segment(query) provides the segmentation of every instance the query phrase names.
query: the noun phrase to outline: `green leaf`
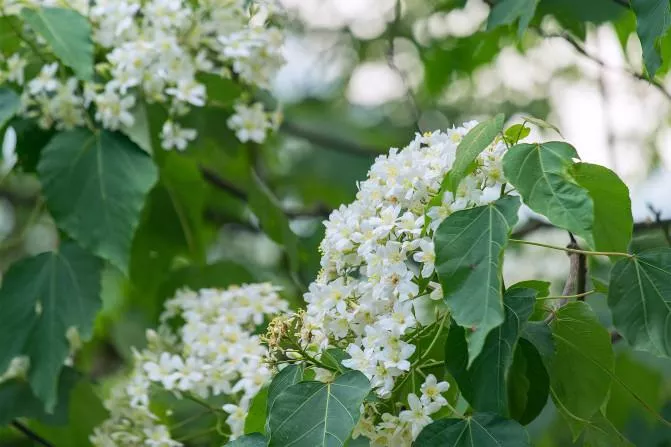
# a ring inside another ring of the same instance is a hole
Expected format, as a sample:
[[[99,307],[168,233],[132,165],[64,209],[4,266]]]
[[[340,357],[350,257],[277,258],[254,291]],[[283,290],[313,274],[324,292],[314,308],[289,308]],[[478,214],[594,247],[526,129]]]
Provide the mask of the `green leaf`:
[[[502,298],[502,266],[503,252],[512,228],[517,223],[517,213],[520,205],[519,198],[507,196],[485,206],[455,212],[443,221],[435,233],[436,269],[439,276],[446,302],[452,313],[452,317],[459,325],[470,329],[467,335],[470,366],[482,349],[487,334],[504,321],[504,312]]]
[[[41,420],[37,423],[33,422],[30,425],[33,430],[59,447],[77,447],[89,445],[89,438],[95,427],[102,423],[108,416],[108,414],[90,382],[86,380],[79,380],[68,396],[69,400],[63,403],[64,415],[67,419],[67,424],[56,426],[50,420]],[[64,373],[71,370],[65,368]],[[61,403],[59,398],[59,408]]]
[[[515,124],[507,129],[504,133],[504,137],[507,143],[511,145],[517,144],[520,140],[525,138],[529,135],[531,130],[524,124]]]
[[[652,425],[658,421],[655,417],[654,412],[659,412],[665,401],[663,394],[660,390],[664,383],[661,372],[635,359],[632,351],[623,351],[618,354],[615,364],[615,375],[618,379],[613,381],[606,411],[607,418],[618,428],[625,429],[632,416],[638,415]],[[647,410],[652,408],[652,412]]]
[[[614,172],[602,166],[586,163],[575,163],[572,168],[572,174],[578,184],[587,190],[592,199],[594,206],[594,220],[592,230],[595,248],[599,251],[626,252],[633,233],[633,219],[631,209],[631,202],[628,188]]]
[[[494,4],[488,19],[487,28],[489,30],[501,25],[507,25],[512,24],[515,20],[519,18],[518,33],[518,38],[522,38],[524,33],[533,17],[539,0],[502,0]]]
[[[630,0],[631,7],[635,13],[637,25],[636,30],[642,46],[644,63],[649,77],[653,78],[662,62],[660,47],[662,38],[667,32],[671,23],[671,6],[668,0]]]
[[[527,447],[531,446],[528,435],[525,429],[515,421],[505,419],[493,414],[483,413],[477,413],[463,419],[441,419],[426,426],[419,435],[413,446],[418,447],[505,447]]]
[[[238,438],[225,444],[225,447],[265,447],[267,444],[267,439],[263,434],[259,433],[254,433],[245,435]]]
[[[300,260],[298,249],[298,239],[295,233],[290,229],[287,217],[271,192],[254,171],[252,170],[249,193],[249,206],[257,217],[260,225],[264,232],[275,242],[282,245],[287,254],[292,272],[298,272]]]
[[[504,119],[504,114],[498,114],[492,119],[479,123],[464,136],[457,149],[455,161],[449,174],[450,187],[449,191],[456,191],[460,182],[466,175],[469,167],[477,158],[479,154],[491,144],[502,130]]]
[[[14,90],[8,88],[2,87],[0,90],[0,129],[2,129],[7,122],[17,113],[20,107],[20,99],[19,95],[14,92]]]
[[[177,256],[182,256],[197,264],[205,263],[205,235],[203,219],[205,204],[208,194],[208,189],[195,163],[175,153],[168,153],[160,171],[160,181],[149,194],[140,223],[135,233],[132,245],[129,271],[134,291],[143,296],[153,296],[162,282],[169,276]]]
[[[567,419],[575,438],[579,435],[582,429],[599,410],[608,397],[614,368],[614,356],[608,330],[601,325],[591,308],[585,302],[572,302],[557,311],[556,316],[551,325],[555,348],[555,352],[547,367],[550,377],[552,398],[559,411]]]
[[[289,387],[298,383],[301,381],[304,373],[304,368],[303,364],[298,364],[294,365],[288,365],[275,376],[269,386],[267,404],[267,413],[270,414],[276,400],[280,395],[284,391]]]
[[[58,226],[66,232],[83,246],[99,256],[110,261],[123,272],[127,272],[128,268],[132,238],[137,227],[147,194],[157,180],[157,170],[149,156],[122,134],[100,131],[95,134],[83,128],[57,134],[44,149],[37,169],[48,206]]]
[[[338,348],[330,348],[322,352],[320,360],[323,364],[334,369],[341,373],[349,369],[342,365],[343,360],[351,358],[349,354],[342,350]]]
[[[593,247],[592,232],[594,209],[592,200],[587,190],[576,184],[569,171],[573,163],[572,158],[578,158],[578,154],[571,145],[561,142],[548,142],[537,144],[520,144],[511,148],[503,157],[503,166],[505,177],[518,191],[527,205],[533,210],[544,215],[555,225],[577,234],[587,241]]]
[[[660,248],[646,251],[632,257],[622,259],[615,264],[611,272],[608,303],[612,313],[613,323],[617,330],[632,347],[639,350],[647,351],[659,356],[671,357],[671,290],[671,248]]]
[[[585,429],[583,446],[588,447],[634,447],[634,444],[627,440],[601,412],[598,412],[587,425]]]
[[[253,432],[265,433],[265,425],[267,417],[268,395],[268,387],[263,387],[252,400],[249,409],[247,416],[245,420],[244,431],[246,433],[255,433]]]
[[[550,289],[551,283],[546,281],[536,280],[528,280],[524,281],[521,281],[512,285],[513,286],[508,287],[508,290],[515,289],[532,289],[536,291],[536,298],[542,298],[550,295]]]
[[[534,345],[527,340],[522,338],[518,341],[508,378],[508,398],[511,417],[524,425],[529,424],[538,416],[546,405],[549,394],[549,377],[540,354]]]
[[[506,291],[503,301],[505,308],[505,321],[487,335],[482,351],[468,369],[467,364],[468,355],[466,348],[464,329],[457,326],[450,329],[445,347],[445,364],[448,370],[456,380],[463,395],[473,408],[478,411],[495,413],[508,417],[508,404],[506,384],[510,366],[513,360],[513,353],[521,330],[531,314],[535,303],[536,291],[532,289],[513,289]]]
[[[44,402],[35,395],[28,382],[20,378],[16,378],[0,383],[0,426],[8,424],[15,418],[28,418],[42,421],[51,424],[64,424],[68,422],[68,410],[71,391],[79,378],[79,374],[71,368],[64,368],[61,372],[58,381],[58,395],[57,404],[52,413],[45,412]]]
[[[88,19],[72,9],[45,7],[35,9],[25,8],[21,11],[21,16],[30,27],[44,38],[51,47],[55,55],[66,65],[72,68],[79,79],[89,81],[93,79],[94,46],[91,37],[91,29]]]
[[[12,265],[4,277],[0,294],[0,341],[0,371],[4,371],[15,356],[26,355],[30,360],[29,381],[33,391],[38,398],[44,401],[47,411],[53,410],[57,402],[57,384],[59,375],[69,351],[69,343],[65,335],[69,328],[76,327],[82,340],[88,340],[92,334],[94,318],[101,305],[100,294],[102,262],[73,243],[64,243],[57,252],[45,253],[19,261]]]
[[[522,335],[523,338],[533,344],[540,354],[542,358],[546,361],[550,360],[554,356],[555,346],[552,336],[551,328],[544,322],[539,322],[533,321],[525,325]]]
[[[332,447],[342,447],[360,418],[360,407],[371,388],[368,379],[359,371],[350,371],[336,378],[335,382],[327,383],[312,381],[298,383],[287,388],[274,401],[269,416],[270,447],[280,446],[309,447],[327,446]]]

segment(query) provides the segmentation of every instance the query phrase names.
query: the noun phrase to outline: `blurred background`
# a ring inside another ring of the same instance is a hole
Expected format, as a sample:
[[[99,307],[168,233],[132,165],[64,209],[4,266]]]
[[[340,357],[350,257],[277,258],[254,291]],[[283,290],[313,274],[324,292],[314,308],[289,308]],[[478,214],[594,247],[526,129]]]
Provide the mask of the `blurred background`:
[[[490,6],[482,0],[280,0],[286,8],[286,65],[277,75],[271,92],[283,109],[284,121],[271,144],[262,147],[253,160],[299,239],[300,269],[291,273],[289,255],[262,233],[244,200],[248,158],[236,142],[224,135],[193,151],[199,162],[207,158],[210,175],[200,176],[196,164],[174,159],[181,194],[199,199],[202,216],[194,217],[208,267],[194,269],[188,234],[184,234],[160,187],[153,192],[138,233],[147,232],[160,221],[160,230],[134,245],[130,279],[109,268],[104,278],[104,310],[97,323],[96,339],[86,345],[76,361],[102,384],[129,363],[131,346],[143,346],[145,328],[154,326],[163,301],[179,287],[221,286],[264,279],[283,284],[285,297],[298,307],[302,292],[319,270],[318,245],[324,232],[321,223],[335,207],[351,202],[375,157],[393,147],[404,147],[415,133],[445,128],[505,112],[508,124],[519,123],[528,115],[544,119],[562,132],[533,125],[529,140],[564,139],[575,146],[583,160],[609,167],[624,179],[631,191],[636,229],[632,250],[669,244],[668,224],[671,220],[671,78],[664,66],[655,80],[645,79],[634,14],[616,0],[542,0],[527,32],[518,40],[516,26],[485,30]],[[632,351],[617,342],[617,376],[607,414],[619,430],[638,446],[671,446],[671,433],[644,408],[651,408],[671,420],[671,361]],[[16,259],[46,251],[58,244],[59,235],[39,196],[39,184],[29,175],[15,174],[0,185],[0,266],[3,270]],[[563,253],[525,247],[505,257],[505,282],[533,279],[551,280],[560,292],[570,264]],[[549,403],[543,415],[529,427],[536,446],[592,445],[586,440],[571,441],[568,428]],[[525,211],[517,236],[559,245],[568,243],[568,234],[548,227],[539,217]],[[588,298],[607,325],[610,319],[602,294]],[[32,445],[14,432],[4,430],[1,445]],[[71,434],[71,445],[84,445],[87,433]],[[621,384],[635,391],[645,404],[634,400]],[[593,271],[607,275],[607,266],[593,265]]]

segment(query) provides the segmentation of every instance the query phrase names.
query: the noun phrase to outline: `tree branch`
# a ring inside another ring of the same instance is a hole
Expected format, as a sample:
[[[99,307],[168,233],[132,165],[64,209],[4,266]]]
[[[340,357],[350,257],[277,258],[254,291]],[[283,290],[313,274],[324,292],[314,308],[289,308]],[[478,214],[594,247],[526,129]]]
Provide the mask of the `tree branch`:
[[[206,181],[215,187],[230,194],[238,199],[247,203],[249,198],[247,192],[241,189],[232,183],[222,177],[212,170],[202,165],[199,168],[201,174]],[[321,204],[311,209],[293,210],[287,209],[283,210],[284,214],[290,219],[305,218],[324,218],[329,216],[331,209]]]
[[[33,431],[28,427],[19,421],[14,419],[11,424],[14,428],[36,443],[42,446],[47,447],[55,447],[54,445]]]
[[[306,140],[325,149],[341,152],[368,158],[387,152],[386,148],[358,144],[358,143],[330,136],[307,129],[288,121],[284,121],[280,127],[280,131],[292,136]]]
[[[659,226],[663,233],[666,241],[669,246],[671,246],[671,236],[669,232],[671,225],[671,220],[665,220],[661,219],[662,211],[654,208],[652,204],[648,203],[647,206],[655,218],[655,224]]]
[[[575,50],[605,69],[614,70],[620,70],[619,68],[610,66],[602,60],[588,52],[583,45],[579,42],[570,34],[564,31],[557,33],[545,33],[541,28],[535,28],[540,36],[546,38],[559,38],[564,40],[570,44]],[[626,68],[621,68],[625,73],[634,78],[649,83],[668,99],[671,100],[671,93],[658,81],[651,77],[646,76],[644,73],[640,73]]]

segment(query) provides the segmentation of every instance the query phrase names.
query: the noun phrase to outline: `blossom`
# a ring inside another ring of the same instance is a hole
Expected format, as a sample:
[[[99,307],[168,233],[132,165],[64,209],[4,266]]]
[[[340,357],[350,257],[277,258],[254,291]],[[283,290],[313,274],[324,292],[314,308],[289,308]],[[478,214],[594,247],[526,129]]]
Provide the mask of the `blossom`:
[[[401,380],[423,361],[423,356],[417,353],[417,334],[430,333],[415,314],[417,299],[440,300],[444,296],[435,270],[436,254],[433,239],[436,230],[443,220],[455,212],[488,203],[488,197],[497,197],[503,177],[489,171],[499,169],[506,146],[498,137],[476,158],[474,169],[460,183],[454,192],[444,190],[443,183],[456,158],[457,145],[476,122],[469,122],[460,127],[417,136],[404,148],[391,148],[388,154],[378,156],[368,173],[368,178],[359,184],[356,200],[333,211],[325,223],[325,236],[320,246],[322,271],[304,296],[307,307],[301,318],[301,335],[305,350],[318,353],[328,348],[341,348],[350,356],[342,361],[343,366],[362,372],[368,378],[375,393],[382,399],[389,398]],[[408,394],[409,408],[397,414],[385,413],[380,416],[374,409],[365,414],[360,433],[371,440],[371,445],[410,445],[423,427],[432,421],[431,415],[448,403],[443,394],[449,385],[430,374],[421,388],[422,395]],[[437,319],[445,318],[443,308],[437,307]]]
[[[192,129],[186,129],[181,127],[177,124],[169,120],[163,125],[160,137],[162,146],[166,151],[174,148],[180,151],[186,150],[189,142],[195,140],[197,136],[196,130]]]
[[[85,125],[86,115],[93,114],[98,125],[114,131],[132,127],[134,122],[132,109],[141,103],[158,104],[167,112],[171,123],[195,109],[212,105],[211,97],[216,97],[217,82],[202,81],[203,76],[232,78],[243,90],[268,89],[271,81],[283,62],[282,53],[283,32],[273,25],[273,17],[281,11],[267,0],[239,0],[190,2],[183,0],[150,0],[141,3],[124,0],[100,0],[90,3],[83,0],[57,2],[59,7],[74,9],[89,20],[96,53],[95,81],[65,80],[70,70],[56,62],[43,64],[36,75],[25,69],[30,58],[21,52],[3,55],[0,65],[0,81],[9,81],[25,87],[22,97],[21,116],[35,118],[42,128],[70,129]],[[231,111],[231,121],[245,141],[263,142],[268,130],[275,127],[274,116],[269,119],[261,109],[261,114],[242,117],[240,124],[235,124],[240,111]],[[196,137],[193,129],[182,129],[174,125],[161,131],[162,146],[167,150],[184,150]],[[13,1],[0,7],[2,15],[19,15],[22,7],[55,6],[54,0],[33,0],[21,5]],[[30,29],[25,29],[26,38],[35,42],[36,52],[47,43]],[[68,94],[62,94],[58,88],[68,83]]]
[[[424,404],[428,404],[432,402],[436,402],[442,406],[446,405],[447,401],[442,394],[449,389],[449,383],[445,381],[439,382],[433,374],[429,374],[426,378],[420,389],[422,393],[421,399]]]
[[[148,347],[143,351],[134,350],[134,367],[131,375],[114,387],[105,404],[111,416],[99,426],[91,437],[91,442],[97,447],[107,446],[106,439],[113,438],[121,445],[150,445],[171,447],[180,444],[172,440],[166,427],[158,423],[159,419],[152,411],[152,394],[158,390],[172,394],[178,398],[188,395],[204,399],[218,397],[227,402],[221,409],[229,413],[227,420],[233,438],[244,433],[244,422],[252,399],[271,379],[272,371],[262,362],[269,352],[255,332],[259,312],[262,317],[287,310],[287,303],[278,296],[278,288],[267,283],[233,286],[225,290],[202,289],[198,291],[182,290],[165,303],[158,330],[147,330]]]
[[[230,117],[227,122],[229,128],[235,131],[239,140],[243,142],[252,141],[258,143],[264,143],[267,131],[272,127],[271,123],[261,103],[255,103],[249,107],[241,103],[235,105],[235,114]]]
[[[423,428],[432,422],[430,415],[434,413],[440,409],[440,405],[434,403],[424,404],[414,393],[408,394],[408,402],[409,410],[402,411],[399,415],[399,419],[402,421],[410,424],[413,437],[416,437]]]

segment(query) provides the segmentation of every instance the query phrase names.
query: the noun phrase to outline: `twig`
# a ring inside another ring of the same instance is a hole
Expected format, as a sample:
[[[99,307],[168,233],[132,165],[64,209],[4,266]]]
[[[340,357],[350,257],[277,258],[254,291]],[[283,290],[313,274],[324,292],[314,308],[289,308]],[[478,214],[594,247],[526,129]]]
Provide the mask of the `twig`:
[[[22,423],[17,420],[13,420],[10,425],[12,426],[23,434],[30,439],[40,445],[46,447],[55,447],[54,445],[33,431],[28,427]]]
[[[238,199],[242,201],[247,202],[249,198],[247,192],[241,189],[232,183],[222,177],[212,170],[206,167],[201,165],[199,169],[204,179],[212,185],[221,190],[225,191]],[[328,217],[331,211],[332,210],[323,205],[319,205],[312,209],[294,210],[283,210],[284,214],[289,218],[300,218],[323,217]]]
[[[568,253],[574,253],[595,256],[615,256],[631,258],[635,256],[627,253],[617,252],[605,252],[582,250],[569,247],[571,246],[563,247],[557,246],[530,241],[514,239],[510,238],[509,242],[541,247],[546,248],[557,250],[564,251]]]
[[[671,236],[669,232],[671,225],[671,221],[667,220],[662,220],[661,217],[662,211],[654,208],[652,204],[648,203],[647,207],[651,212],[654,216],[655,220],[655,223],[657,223],[661,229],[664,235],[666,241],[669,246],[671,246]]]
[[[341,152],[368,158],[387,152],[386,148],[364,145],[344,139],[337,138],[310,130],[285,120],[280,127],[280,132],[299,138],[304,139],[316,145],[325,149]]]
[[[549,223],[534,219],[530,219],[527,223],[517,231],[513,233],[512,237],[516,239],[522,238],[541,229],[557,229],[559,228]],[[671,219],[660,219],[653,221],[643,221],[634,223],[633,230],[637,232],[654,229],[666,226],[671,228]]]
[[[542,30],[538,28],[535,28],[540,36],[546,38],[561,38],[567,42],[578,52],[605,69],[614,70],[620,70],[619,68],[613,67],[607,64],[602,60],[588,52],[583,45],[567,32],[551,33],[546,33]],[[658,81],[651,77],[646,76],[644,73],[640,73],[627,68],[622,68],[623,71],[633,78],[649,83],[654,87],[668,99],[671,100],[671,93]]]
[[[536,301],[554,300],[559,299],[574,299],[572,298],[580,299],[585,297],[596,292],[596,290],[592,290],[581,293],[572,295],[547,296],[536,298]]]

